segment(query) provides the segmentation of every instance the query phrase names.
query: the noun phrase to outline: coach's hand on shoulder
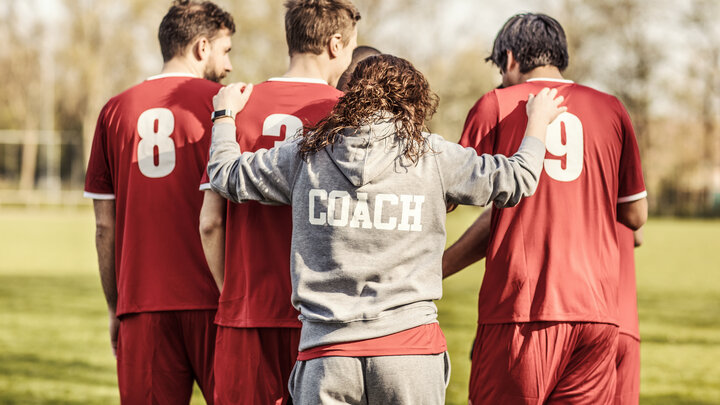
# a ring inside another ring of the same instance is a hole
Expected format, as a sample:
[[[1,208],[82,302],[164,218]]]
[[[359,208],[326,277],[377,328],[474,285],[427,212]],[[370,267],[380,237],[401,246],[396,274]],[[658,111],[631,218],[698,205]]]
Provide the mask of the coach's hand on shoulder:
[[[213,106],[215,111],[224,110],[229,110],[233,117],[244,108],[252,92],[253,86],[254,85],[241,82],[238,82],[222,87],[219,91],[213,98]],[[221,120],[229,120],[230,116],[225,118],[221,118]]]
[[[563,96],[557,96],[557,89],[544,88],[536,95],[530,94],[528,100],[526,107],[526,111],[528,116],[528,128],[535,126],[540,126],[545,127],[548,125],[563,112],[567,111],[567,107],[559,105],[564,101]],[[545,131],[532,131],[529,135],[539,137],[544,143],[545,137]]]
[[[529,94],[526,110],[529,120],[536,119],[546,125],[550,124],[553,120],[563,112],[567,111],[567,107],[559,105],[564,101],[564,96],[557,96],[558,92],[555,88],[551,89],[546,87],[541,90],[537,95]]]

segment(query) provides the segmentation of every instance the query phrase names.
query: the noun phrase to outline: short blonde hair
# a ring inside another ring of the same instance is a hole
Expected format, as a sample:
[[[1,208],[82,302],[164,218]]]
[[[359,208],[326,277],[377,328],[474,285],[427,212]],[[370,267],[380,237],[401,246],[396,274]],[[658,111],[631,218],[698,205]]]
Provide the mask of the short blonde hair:
[[[341,33],[343,45],[347,45],[357,22],[361,17],[359,12],[350,0],[288,0],[285,4],[286,9],[285,20],[286,38],[290,55],[297,53],[310,53],[318,55],[322,53],[331,37],[337,33]]]

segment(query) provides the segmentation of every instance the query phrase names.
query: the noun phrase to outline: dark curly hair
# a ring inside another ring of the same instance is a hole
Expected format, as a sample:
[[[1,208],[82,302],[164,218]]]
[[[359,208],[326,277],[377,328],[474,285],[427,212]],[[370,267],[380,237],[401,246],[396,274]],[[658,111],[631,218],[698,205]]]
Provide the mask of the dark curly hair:
[[[358,128],[380,119],[393,119],[396,126],[396,134],[403,142],[403,155],[414,163],[430,149],[426,139],[421,133],[427,129],[425,122],[435,114],[438,104],[438,97],[431,90],[426,78],[407,60],[386,54],[369,57],[359,62],[348,83],[348,90],[340,99],[330,114],[316,125],[304,129],[304,134],[299,143],[299,152],[303,158],[337,142],[346,128]]]
[[[520,73],[526,73],[537,67],[548,65],[556,66],[561,72],[567,68],[569,60],[566,37],[563,29],[559,22],[548,15],[537,13],[524,13],[513,16],[506,22],[497,35],[493,47],[492,53],[485,60],[493,63],[504,72],[507,67],[507,50],[511,51],[515,60],[520,64]]]

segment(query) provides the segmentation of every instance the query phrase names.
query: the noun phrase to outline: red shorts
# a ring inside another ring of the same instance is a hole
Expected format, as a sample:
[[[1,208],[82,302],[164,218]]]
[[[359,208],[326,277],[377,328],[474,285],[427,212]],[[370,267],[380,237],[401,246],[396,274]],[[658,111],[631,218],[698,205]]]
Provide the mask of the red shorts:
[[[214,379],[212,369],[216,328],[214,324],[215,310],[188,310],[140,313],[123,315],[120,319],[117,354],[118,383],[120,392],[121,404],[186,404],[190,401],[194,380],[196,380],[208,404],[212,404]]]
[[[637,405],[639,401],[640,375],[640,341],[632,336],[621,333],[619,335],[617,355],[616,359],[617,373],[617,383],[615,397],[615,404],[620,405]]]
[[[238,328],[218,326],[214,367],[216,379],[215,390],[215,405],[239,404],[246,405],[271,405],[288,403],[289,398],[288,381],[297,357],[300,335],[300,328]]]
[[[538,404],[551,403],[596,404],[609,404],[613,401],[616,382],[615,362],[618,334],[618,327],[611,324],[554,322],[519,323],[479,325],[473,351],[470,381],[470,404]]]

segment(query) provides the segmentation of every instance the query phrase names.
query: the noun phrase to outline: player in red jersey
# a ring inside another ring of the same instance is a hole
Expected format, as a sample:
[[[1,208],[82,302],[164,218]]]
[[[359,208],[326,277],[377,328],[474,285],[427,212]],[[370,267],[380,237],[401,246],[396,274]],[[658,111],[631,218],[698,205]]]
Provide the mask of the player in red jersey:
[[[620,260],[619,293],[618,297],[619,307],[619,337],[616,361],[617,381],[614,404],[619,405],[637,405],[639,401],[640,375],[640,339],[638,319],[636,280],[634,249],[642,244],[642,229],[634,232],[618,222],[617,226]]]
[[[615,389],[615,357],[618,333],[618,239],[615,224],[617,220],[633,229],[638,229],[647,219],[647,204],[636,141],[630,120],[622,104],[614,97],[564,79],[561,73],[567,66],[568,56],[564,31],[557,21],[543,14],[521,14],[511,18],[497,35],[490,60],[501,68],[504,88],[494,90],[482,97],[470,111],[460,143],[476,149],[478,153],[509,153],[519,146],[526,120],[522,112],[528,95],[546,87],[556,88],[565,99],[568,111],[560,115],[547,130],[547,152],[541,181],[534,197],[513,208],[493,209],[489,229],[486,215],[482,216],[444,256],[444,276],[450,275],[487,254],[486,270],[479,295],[477,338],[474,346],[470,386],[470,403],[611,403]]]
[[[221,293],[216,322],[218,326],[215,365],[216,384],[215,395],[217,404],[265,404],[286,403],[289,398],[287,381],[297,356],[300,326],[297,312],[290,303],[291,293],[290,270],[291,212],[289,207],[266,206],[254,202],[243,204],[228,204],[225,199],[211,191],[206,191],[200,221],[200,227],[205,253]],[[349,0],[291,0],[286,3],[285,26],[291,64],[283,77],[273,78],[257,85],[245,109],[236,116],[238,141],[245,152],[269,148],[299,133],[304,126],[313,125],[330,112],[342,93],[333,87],[350,63],[357,36],[356,24],[361,15]],[[200,189],[210,190],[206,176]]]
[[[98,120],[86,177],[85,196],[93,199],[97,226],[96,241],[102,283],[109,310],[111,343],[116,354],[121,402],[130,404],[159,403],[189,403],[194,379],[198,383],[208,403],[213,403],[212,362],[215,338],[214,318],[219,294],[203,254],[198,228],[198,219],[203,197],[196,187],[204,171],[210,142],[211,99],[221,86],[218,82],[231,70],[228,54],[235,29],[232,17],[213,3],[178,1],[168,10],[159,27],[159,37],[164,63],[161,74],[154,76],[111,99],[103,108]]]
[[[617,222],[618,241],[620,264],[618,301],[619,311],[618,321],[619,325],[618,345],[616,357],[616,369],[617,381],[614,400],[614,405],[635,405],[639,403],[640,374],[641,367],[640,358],[640,339],[638,317],[634,249],[642,244],[642,228],[634,232],[623,224]],[[485,210],[472,228],[476,235],[475,251],[481,252],[483,256],[477,259],[484,258],[484,253],[487,249],[490,235],[491,217],[491,210]],[[472,263],[474,258],[469,255],[465,256],[466,263],[450,262],[457,257],[450,255],[445,255],[443,265],[444,275],[448,276]],[[468,233],[462,238],[466,241],[473,237]]]

